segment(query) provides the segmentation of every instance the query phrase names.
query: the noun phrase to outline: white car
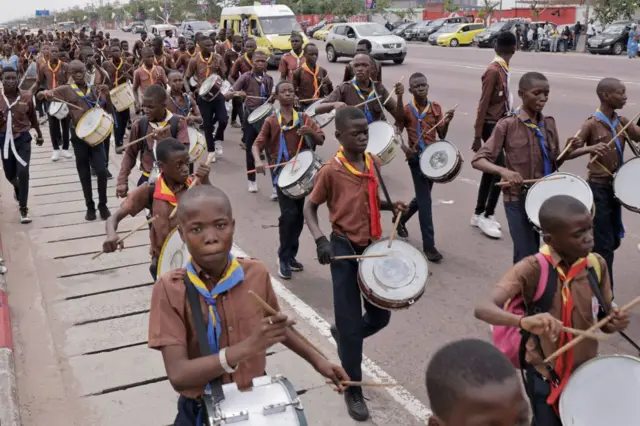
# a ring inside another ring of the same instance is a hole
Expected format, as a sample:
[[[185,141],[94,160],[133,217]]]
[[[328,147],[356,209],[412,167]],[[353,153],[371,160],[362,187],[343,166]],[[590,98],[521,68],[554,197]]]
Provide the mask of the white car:
[[[378,60],[391,60],[397,64],[403,63],[407,53],[407,43],[403,38],[392,34],[389,30],[382,25],[377,23],[337,23],[332,27],[327,36],[326,43],[326,48],[327,58],[330,62],[334,62],[340,57],[354,57],[356,53],[356,48],[359,42],[363,41],[368,41],[371,45],[371,55]]]

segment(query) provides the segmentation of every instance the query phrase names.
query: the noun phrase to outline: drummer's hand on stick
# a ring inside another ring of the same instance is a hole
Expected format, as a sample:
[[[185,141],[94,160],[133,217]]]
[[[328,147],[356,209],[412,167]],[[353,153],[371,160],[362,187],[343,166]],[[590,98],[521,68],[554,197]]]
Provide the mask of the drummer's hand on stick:
[[[315,136],[316,134],[315,130],[313,130],[310,126],[306,125],[302,125],[297,132],[298,136]]]
[[[451,109],[453,110],[448,110],[445,114],[444,122],[445,124],[449,124],[452,120],[454,118],[455,110]]]
[[[246,345],[248,357],[263,352],[270,347],[278,343],[282,343],[286,340],[287,330],[289,327],[295,324],[295,320],[290,319],[282,313],[262,318],[260,326],[254,328],[253,332],[248,338],[243,341]]]
[[[606,143],[602,142],[598,143],[589,147],[589,152],[599,157],[605,156],[611,149]]]
[[[121,250],[124,248],[123,241],[121,241],[117,234],[112,235],[108,235],[103,243],[102,250],[105,253],[111,253],[117,250]]]
[[[502,180],[508,182],[510,187],[511,186],[519,186],[523,184],[523,179],[521,175],[517,172],[509,170],[505,168],[500,173]]]
[[[401,96],[404,94],[405,90],[404,86],[402,82],[399,82],[395,84],[395,89],[394,91],[397,96]]]
[[[407,203],[400,201],[395,201],[397,202],[393,202],[393,209],[394,215],[400,214],[408,211],[408,207]]]
[[[534,315],[522,317],[519,322],[520,328],[533,334],[538,335],[548,335],[552,341],[556,341],[561,331],[563,326],[562,322],[548,313],[542,313]]]
[[[333,363],[325,359],[320,356],[319,355],[313,365],[316,371],[326,378],[330,380],[335,385],[334,390],[341,393],[347,388],[341,384],[342,382],[349,381],[348,375],[344,369],[340,366]]]
[[[207,164],[200,164],[196,170],[195,173],[195,178],[197,179],[199,183],[208,184],[209,180],[210,169],[209,162],[205,163]]]
[[[603,332],[610,333],[618,332],[623,331],[628,327],[630,321],[628,312],[620,310],[616,307],[611,310],[611,315],[612,319],[602,328]]]
[[[323,236],[315,240],[317,256],[319,263],[325,265],[330,264],[334,256],[333,255],[332,248],[331,244],[326,237],[327,236]]]
[[[473,152],[478,152],[482,145],[482,141],[480,137],[474,137],[471,148]]]
[[[265,164],[262,160],[258,160],[260,161],[255,162],[255,167],[256,173],[259,173],[265,175],[266,173],[266,169]]]
[[[126,184],[118,184],[116,188],[116,196],[119,198],[125,198],[127,195],[128,189],[128,185]]]
[[[335,102],[334,104],[333,102],[334,109],[338,110],[343,108],[347,107],[347,104],[343,102]]]

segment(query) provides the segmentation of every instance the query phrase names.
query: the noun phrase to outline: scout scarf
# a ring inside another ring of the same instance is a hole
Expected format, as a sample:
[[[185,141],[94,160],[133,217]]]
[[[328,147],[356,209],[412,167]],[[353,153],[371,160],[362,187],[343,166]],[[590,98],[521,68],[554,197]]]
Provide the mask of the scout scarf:
[[[431,106],[430,101],[427,100],[427,104],[423,111],[419,113],[415,100],[415,96],[409,105],[412,112],[417,120],[417,125],[416,134],[417,134],[420,151],[424,151],[425,145],[422,135],[421,126],[421,121],[425,118],[429,111]]]
[[[118,86],[119,76],[119,71],[122,67],[124,64],[124,59],[120,58],[120,64],[116,66],[115,63],[115,61],[113,61],[113,64],[115,68],[115,79],[114,84],[116,88]]]
[[[285,132],[290,130],[300,124],[300,119],[297,111],[294,108],[292,111],[292,125],[283,124],[283,119],[280,110],[276,110],[276,115],[280,129],[280,137],[279,148],[277,157],[276,164],[280,164],[284,157],[284,161],[289,161],[290,156],[287,148],[285,136]],[[277,181],[279,173],[274,172],[274,185]]]
[[[210,55],[208,59],[206,61],[204,58],[202,52],[200,52],[199,57],[201,62],[205,64],[206,66],[205,78],[208,78],[210,74],[211,70],[209,66],[214,58],[214,57],[213,53],[210,53]]]
[[[144,71],[148,74],[151,81],[151,84],[155,84],[156,82],[156,81],[153,76],[154,72],[155,70],[156,72],[156,67],[154,64],[150,70],[143,64],[141,68]],[[157,73],[158,72],[154,73],[157,74]]]
[[[362,91],[357,84],[355,76],[352,78],[351,83],[358,95],[362,101],[367,101],[373,99],[377,96],[373,84],[375,84],[371,81],[372,88],[368,95],[365,97]],[[367,120],[370,125],[374,120],[367,104],[364,104],[364,112],[366,116]]]
[[[185,116],[190,112],[191,108],[191,104],[190,97],[189,95],[185,93],[184,95],[185,99],[186,107],[182,108],[178,105],[173,96],[169,95],[169,97],[172,102],[176,107],[177,108],[181,115]]]
[[[574,303],[569,284],[578,274],[588,266],[588,262],[587,258],[580,258],[572,265],[567,273],[558,265],[556,268],[558,276],[562,283],[561,297],[562,307],[562,322],[565,327],[572,327],[572,314],[574,307]],[[551,392],[546,402],[558,411],[558,403],[562,392],[566,386],[574,367],[574,349],[570,349],[558,358],[555,363],[554,368],[560,379],[559,386],[551,386]],[[562,331],[558,343],[558,347],[562,347],[573,340],[573,334]],[[553,265],[549,247],[546,245],[540,249],[540,253]]]
[[[253,74],[253,77],[260,87],[260,95],[263,99],[263,103],[266,98],[267,93],[264,80],[265,78],[263,73],[263,75],[259,75]]]
[[[296,60],[296,68],[298,68],[300,67],[301,59],[303,55],[302,51],[300,55],[296,54],[294,50],[293,49],[289,52]]]
[[[17,152],[14,139],[12,127],[12,108],[21,100],[21,96],[18,90],[18,95],[14,102],[10,103],[4,92],[0,91],[7,106],[8,106],[8,110],[6,118],[6,130],[4,142],[3,157],[6,161],[9,157],[9,149],[10,147],[14,157],[24,168],[27,164],[20,156]]]
[[[247,62],[250,67],[253,67],[253,63],[252,62],[249,58],[247,53],[245,53],[244,58],[246,62]]]
[[[306,62],[302,65],[303,72],[304,71],[308,73],[313,77],[313,81],[314,91],[313,99],[317,99],[319,95],[319,90],[318,77],[320,69],[320,68],[316,63],[315,67],[315,71],[311,71],[311,70]]]
[[[510,90],[510,85],[511,75],[510,68],[506,61],[500,56],[496,55],[492,62],[498,63],[505,73],[506,74],[505,97],[506,99],[505,106],[507,114],[509,114],[513,108],[513,95]]]
[[[154,199],[162,200],[168,202],[173,206],[177,206],[178,200],[174,193],[169,187],[166,183],[164,179],[162,172],[158,177],[155,187],[153,195]],[[192,179],[191,177],[188,177],[185,183],[187,187],[191,185]]]
[[[86,102],[89,107],[90,108],[94,108],[99,102],[95,101],[91,99],[92,91],[92,87],[88,85],[86,94],[74,83],[70,84],[70,86],[75,93]]]
[[[370,215],[370,227],[371,235],[373,240],[378,240],[382,235],[379,200],[378,199],[378,180],[374,172],[373,159],[369,153],[365,153],[365,162],[368,173],[363,173],[359,171],[352,165],[349,162],[343,153],[343,147],[340,148],[336,155],[336,159],[352,174],[358,177],[368,178],[368,188]]]
[[[531,119],[525,120],[520,119],[519,115],[520,113],[520,107],[514,111],[514,114],[518,116],[520,120],[524,125],[532,130],[536,135],[538,139],[543,158],[543,175],[546,176],[552,173],[552,164],[548,153],[546,148],[545,141],[545,136],[541,129],[544,127],[544,122],[542,121],[537,125],[533,123]]]
[[[50,71],[52,72],[52,87],[54,90],[57,86],[57,83],[56,74],[59,70],[62,64],[62,61],[58,60],[58,64],[54,70],[51,66],[51,62],[49,61],[47,62],[47,66]]]

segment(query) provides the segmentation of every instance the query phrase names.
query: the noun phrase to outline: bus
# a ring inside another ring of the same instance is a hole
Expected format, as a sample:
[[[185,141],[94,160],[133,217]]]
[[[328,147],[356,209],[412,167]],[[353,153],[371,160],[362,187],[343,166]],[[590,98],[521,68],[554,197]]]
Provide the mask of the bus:
[[[57,23],[57,30],[62,32],[63,31],[71,31],[75,30],[76,25],[74,21],[64,21],[66,22],[61,22]]]

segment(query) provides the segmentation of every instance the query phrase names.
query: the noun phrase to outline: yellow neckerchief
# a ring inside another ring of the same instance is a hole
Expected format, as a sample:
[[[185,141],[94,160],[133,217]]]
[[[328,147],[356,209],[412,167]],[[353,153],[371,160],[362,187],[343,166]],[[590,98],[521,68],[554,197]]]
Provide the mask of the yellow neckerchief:
[[[87,98],[91,95],[92,91],[91,86],[89,85],[87,85],[87,89],[88,89],[86,94],[80,90],[80,88],[74,83],[73,83],[69,85],[77,95],[82,98]]]
[[[151,82],[151,84],[155,84],[156,80],[154,80],[153,74],[156,69],[156,67],[154,64],[151,69],[152,70],[147,69],[147,67],[143,64],[141,68],[149,75]]]
[[[313,79],[314,89],[314,94],[313,99],[317,99],[319,95],[318,92],[319,92],[318,77],[320,69],[320,68],[316,63],[315,67],[315,71],[312,72],[307,63],[306,62],[302,65],[302,69],[312,75]]]
[[[186,52],[190,57],[194,57],[198,52],[194,49],[194,52],[192,53],[191,54],[187,48]]]
[[[163,122],[157,122],[159,123],[149,121],[149,125],[155,130],[161,129],[165,127],[168,123],[172,117],[174,115],[168,110],[166,110],[166,114]]]
[[[230,40],[227,39],[225,43],[227,49],[230,49],[231,48],[231,44]]]
[[[208,78],[210,73],[210,68],[209,66],[213,60],[214,56],[214,54],[210,52],[210,56],[208,60],[205,60],[203,56],[202,52],[200,52],[199,57],[200,59],[206,66],[205,78]]]
[[[166,62],[166,58],[163,52],[162,56],[162,60],[161,61],[163,66],[164,66]],[[156,65],[160,65],[160,63],[154,53],[154,64]]]
[[[120,58],[120,65],[116,66],[114,60],[112,60],[115,70],[115,87],[119,86],[118,85],[119,75],[119,71],[122,67],[124,63],[124,59]]]
[[[177,198],[174,193],[169,187],[166,183],[162,172],[158,177],[153,196],[153,198],[165,201],[169,203],[173,206],[177,206],[178,202]],[[191,185],[192,179],[191,177],[188,177],[186,181],[185,186],[189,187]]]
[[[56,88],[57,86],[56,74],[60,68],[62,64],[62,61],[58,59],[58,63],[55,69],[52,69],[51,66],[51,62],[49,61],[47,61],[47,65],[49,70],[52,72],[53,84],[53,88]]]
[[[499,64],[505,71],[507,73],[511,72],[510,71],[510,68],[506,61],[501,57],[498,55],[497,54],[494,58],[493,62],[495,62]]]
[[[253,67],[253,64],[251,60],[249,59],[247,54],[245,52],[244,58],[247,63],[252,67]]]
[[[283,126],[283,117],[279,109],[278,111],[277,109],[276,114],[277,120],[282,132],[283,133],[293,128],[297,125],[299,117],[298,113],[295,108],[293,109],[292,110],[292,123],[290,126],[285,124]]]
[[[296,54],[293,49],[289,52],[295,59],[296,57],[296,66],[297,68],[300,67],[300,61],[303,55],[303,54],[302,50],[300,55],[298,55]]]

